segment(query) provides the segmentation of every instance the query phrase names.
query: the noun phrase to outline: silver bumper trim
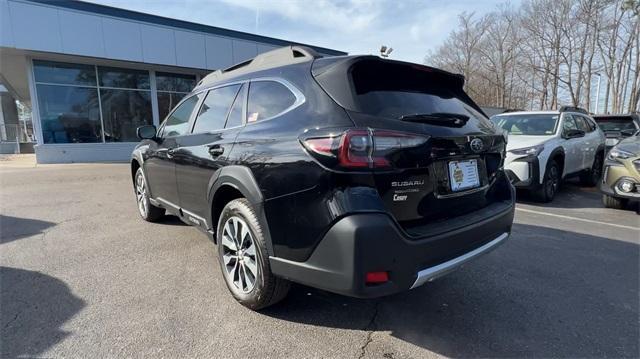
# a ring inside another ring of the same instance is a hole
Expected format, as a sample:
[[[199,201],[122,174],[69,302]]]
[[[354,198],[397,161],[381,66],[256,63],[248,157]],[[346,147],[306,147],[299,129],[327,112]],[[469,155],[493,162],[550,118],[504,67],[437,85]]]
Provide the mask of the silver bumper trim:
[[[509,237],[509,233],[503,233],[495,239],[472,251],[448,261],[435,266],[424,269],[418,272],[416,280],[410,289],[415,288],[446,274],[469,261],[477,257],[490,251],[495,248],[503,242]]]

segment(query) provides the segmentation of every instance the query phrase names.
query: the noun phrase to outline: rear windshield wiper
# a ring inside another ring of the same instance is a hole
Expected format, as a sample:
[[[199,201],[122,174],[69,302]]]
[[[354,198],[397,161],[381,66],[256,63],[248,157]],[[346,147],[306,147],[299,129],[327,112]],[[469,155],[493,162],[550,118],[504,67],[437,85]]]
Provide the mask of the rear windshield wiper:
[[[457,113],[453,113],[437,112],[438,113],[418,114],[410,114],[399,117],[399,120],[403,121],[412,122],[426,123],[436,125],[447,126],[460,127],[464,126],[470,117],[466,115]]]

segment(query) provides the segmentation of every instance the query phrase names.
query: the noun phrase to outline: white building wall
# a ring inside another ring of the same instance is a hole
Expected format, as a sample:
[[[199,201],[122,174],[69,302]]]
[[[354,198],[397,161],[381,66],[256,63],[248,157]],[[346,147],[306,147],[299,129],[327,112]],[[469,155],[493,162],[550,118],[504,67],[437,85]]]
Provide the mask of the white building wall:
[[[4,0],[0,0],[0,46],[14,47],[13,31],[8,1]]]
[[[114,60],[114,67],[121,61],[136,63],[135,68],[143,68],[153,71],[166,66],[192,73],[203,73],[197,70],[214,70],[228,67],[278,47],[267,39],[263,42],[229,36],[216,34],[104,14],[55,6],[55,2],[45,4],[21,0],[0,0],[0,50],[21,58],[21,63],[26,63],[29,92],[33,113],[34,126],[39,145],[35,147],[38,163],[113,161],[127,161],[135,143],[58,144],[43,144],[34,80],[29,56],[44,60],[61,55],[69,59],[60,61],[75,63],[68,55],[79,56],[77,63],[92,63],[107,64]],[[6,79],[12,77],[3,73],[12,69],[5,63],[0,74]],[[154,123],[158,122],[154,93]]]
[[[136,143],[74,143],[70,144],[51,144],[35,146],[35,150],[37,163],[43,164],[52,163],[76,163],[99,162],[128,162],[130,158]]]
[[[155,63],[175,65],[177,64],[176,55],[175,38],[174,31],[168,28],[143,24],[141,25],[142,49],[142,56],[150,62]]]
[[[73,12],[58,12],[58,16],[60,23],[60,33],[62,41],[63,52],[71,54],[75,54],[96,57],[105,57],[106,55],[104,44],[102,41],[94,41],[103,38],[101,18],[97,16]],[[81,28],[82,32],[77,30]]]
[[[33,3],[22,0],[0,0],[0,46],[27,50],[53,52],[154,64],[213,70],[227,67],[255,56],[260,53],[276,48],[273,44],[264,43],[159,25],[128,19],[117,18],[70,9],[60,8],[53,5]]]

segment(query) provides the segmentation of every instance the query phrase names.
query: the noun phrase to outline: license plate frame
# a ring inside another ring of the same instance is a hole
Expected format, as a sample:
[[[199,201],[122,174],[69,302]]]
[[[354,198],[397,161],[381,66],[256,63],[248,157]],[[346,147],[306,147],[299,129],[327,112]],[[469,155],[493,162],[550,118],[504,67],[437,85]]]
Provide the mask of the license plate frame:
[[[463,160],[459,160],[449,161],[447,165],[448,169],[450,190],[453,192],[459,192],[475,188],[480,187],[480,179],[477,159],[467,159]]]

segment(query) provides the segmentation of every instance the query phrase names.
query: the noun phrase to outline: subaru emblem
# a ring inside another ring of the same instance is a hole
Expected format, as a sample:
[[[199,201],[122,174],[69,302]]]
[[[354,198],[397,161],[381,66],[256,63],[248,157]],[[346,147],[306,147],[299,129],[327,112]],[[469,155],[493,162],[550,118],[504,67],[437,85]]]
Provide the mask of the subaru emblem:
[[[481,152],[484,148],[484,144],[482,140],[478,138],[476,138],[470,141],[470,147],[473,152]]]

